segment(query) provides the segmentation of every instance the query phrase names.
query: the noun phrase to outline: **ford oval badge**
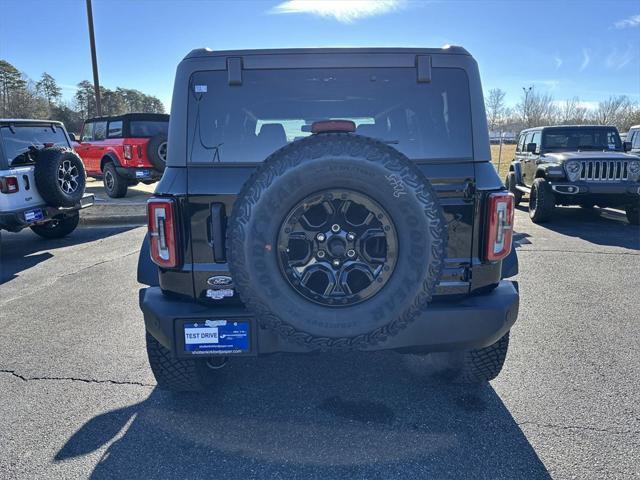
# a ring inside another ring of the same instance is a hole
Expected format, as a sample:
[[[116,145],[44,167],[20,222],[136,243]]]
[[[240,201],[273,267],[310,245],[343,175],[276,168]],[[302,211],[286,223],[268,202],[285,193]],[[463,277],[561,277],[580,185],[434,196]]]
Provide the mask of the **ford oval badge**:
[[[215,276],[208,278],[207,283],[209,286],[216,287],[228,287],[232,285],[232,279],[230,276],[218,275],[220,276]]]

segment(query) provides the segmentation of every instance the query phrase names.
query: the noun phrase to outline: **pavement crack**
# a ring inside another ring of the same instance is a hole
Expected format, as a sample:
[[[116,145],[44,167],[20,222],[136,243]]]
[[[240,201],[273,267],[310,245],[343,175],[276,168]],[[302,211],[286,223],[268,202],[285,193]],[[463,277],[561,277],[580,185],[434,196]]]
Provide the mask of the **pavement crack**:
[[[86,383],[121,385],[127,385],[147,387],[155,387],[155,384],[147,384],[142,382],[113,380],[109,379],[92,379],[73,377],[57,377],[51,376],[31,377],[27,377],[18,373],[14,370],[4,369],[0,369],[0,373],[8,374],[25,382],[36,381],[66,381]]]
[[[524,421],[522,422],[517,422],[517,426],[532,425],[541,428],[548,428],[558,430],[582,430],[591,431],[599,433],[606,433],[618,435],[640,435],[640,430],[614,430],[606,428],[601,428],[588,426],[574,425],[564,425],[545,423],[540,423],[532,421]]]

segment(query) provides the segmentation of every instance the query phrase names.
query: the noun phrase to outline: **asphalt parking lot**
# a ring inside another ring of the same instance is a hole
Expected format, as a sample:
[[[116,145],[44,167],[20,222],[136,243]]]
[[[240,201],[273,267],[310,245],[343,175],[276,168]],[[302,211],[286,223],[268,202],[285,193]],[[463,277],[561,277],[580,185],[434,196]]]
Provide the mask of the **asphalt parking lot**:
[[[209,394],[176,396],[157,390],[146,360],[143,323],[137,305],[136,261],[143,227],[83,227],[65,240],[43,241],[30,232],[1,235],[0,257],[0,478],[484,478],[638,478],[640,460],[640,229],[627,224],[623,216],[614,212],[589,213],[576,208],[559,210],[555,223],[544,226],[532,225],[523,209],[517,212],[516,227],[520,269],[521,306],[504,372],[489,386],[477,388],[440,385],[427,378],[424,358],[390,353],[268,357],[233,361],[219,373],[216,389]]]

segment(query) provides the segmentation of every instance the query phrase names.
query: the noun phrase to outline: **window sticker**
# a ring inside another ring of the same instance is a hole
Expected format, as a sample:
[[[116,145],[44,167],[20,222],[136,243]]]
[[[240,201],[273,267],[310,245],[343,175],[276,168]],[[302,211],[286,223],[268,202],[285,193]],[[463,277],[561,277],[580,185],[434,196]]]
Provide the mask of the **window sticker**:
[[[207,85],[195,85],[194,88],[195,93],[206,93],[207,91]]]

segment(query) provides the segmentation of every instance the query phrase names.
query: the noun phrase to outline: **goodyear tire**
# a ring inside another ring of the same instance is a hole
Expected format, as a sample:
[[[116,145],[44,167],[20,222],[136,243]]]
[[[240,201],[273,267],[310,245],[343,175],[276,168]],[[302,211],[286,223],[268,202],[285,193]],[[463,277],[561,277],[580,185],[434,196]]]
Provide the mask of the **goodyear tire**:
[[[515,172],[510,171],[507,176],[505,183],[508,191],[514,195],[514,206],[518,206],[521,202],[523,194],[521,191],[516,188],[517,184],[517,178]]]
[[[227,231],[228,258],[233,280],[240,297],[264,327],[274,330],[283,337],[312,349],[365,349],[398,333],[429,303],[442,273],[447,241],[446,225],[441,207],[429,182],[407,158],[396,150],[376,140],[344,133],[323,133],[295,142],[273,153],[246,183],[236,200]]]
[[[535,179],[531,188],[529,204],[529,216],[534,223],[541,223],[548,222],[552,217],[555,207],[555,196],[544,177]]]
[[[163,173],[166,167],[167,143],[167,135],[158,135],[151,138],[147,145],[147,156],[156,169]]]
[[[38,191],[44,200],[51,206],[72,207],[80,201],[84,193],[86,178],[85,170],[81,159],[73,150],[54,147],[40,149],[36,156],[34,173],[35,181]]]

